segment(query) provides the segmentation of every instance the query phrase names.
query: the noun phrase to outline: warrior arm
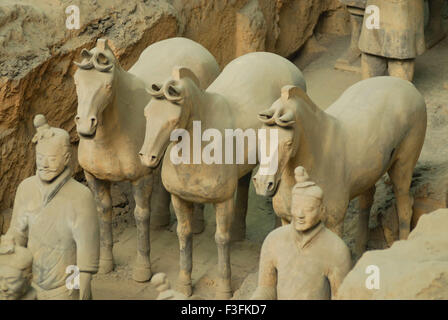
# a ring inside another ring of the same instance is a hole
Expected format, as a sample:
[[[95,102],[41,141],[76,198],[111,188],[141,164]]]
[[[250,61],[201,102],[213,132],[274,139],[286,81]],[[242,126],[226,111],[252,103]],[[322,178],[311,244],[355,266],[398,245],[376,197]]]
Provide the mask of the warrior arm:
[[[258,285],[256,290],[252,296],[250,300],[276,300],[277,298],[276,285],[277,287],[277,271],[275,266],[275,262],[272,255],[272,251],[270,247],[269,235],[263,244],[261,251],[260,260],[259,274]]]
[[[337,262],[330,266],[330,268],[327,277],[330,284],[331,292],[331,299],[335,299],[337,295],[337,292],[341,284],[348,273],[351,269],[352,265],[351,256],[349,249],[345,247],[342,254],[338,257]]]
[[[92,273],[88,272],[80,272],[80,294],[79,299],[82,300],[90,300],[92,299],[91,290],[91,285]]]

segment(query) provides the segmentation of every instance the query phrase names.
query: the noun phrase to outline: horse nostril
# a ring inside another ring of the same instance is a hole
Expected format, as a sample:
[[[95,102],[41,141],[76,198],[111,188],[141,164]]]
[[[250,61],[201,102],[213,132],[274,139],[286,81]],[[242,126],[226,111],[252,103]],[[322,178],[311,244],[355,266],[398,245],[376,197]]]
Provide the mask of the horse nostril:
[[[76,115],[74,121],[75,119],[75,123],[78,123],[80,119],[80,116],[78,115]]]
[[[272,191],[274,184],[273,182],[269,182],[267,188],[269,191]]]
[[[97,122],[97,121],[96,117],[92,117],[90,118],[91,122],[91,126],[92,128],[96,126]]]
[[[153,155],[151,157],[152,162],[153,160],[154,162],[157,158],[157,156]]]

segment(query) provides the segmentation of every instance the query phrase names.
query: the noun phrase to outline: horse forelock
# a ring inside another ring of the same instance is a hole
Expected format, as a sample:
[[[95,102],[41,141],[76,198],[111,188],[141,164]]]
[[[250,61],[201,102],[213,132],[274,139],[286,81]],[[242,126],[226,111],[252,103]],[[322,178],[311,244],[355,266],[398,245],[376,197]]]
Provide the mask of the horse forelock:
[[[89,51],[85,49],[82,52],[83,59],[81,63],[74,62],[80,69],[85,70],[90,70],[94,69],[100,72],[108,72],[114,67],[119,66],[116,58],[111,49],[107,48],[103,49],[96,47]]]

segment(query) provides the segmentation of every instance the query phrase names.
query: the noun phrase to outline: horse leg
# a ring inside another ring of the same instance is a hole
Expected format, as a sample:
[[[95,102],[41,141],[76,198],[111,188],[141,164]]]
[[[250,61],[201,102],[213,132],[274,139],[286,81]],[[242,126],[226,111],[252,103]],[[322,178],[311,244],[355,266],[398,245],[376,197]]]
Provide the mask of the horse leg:
[[[192,230],[193,234],[199,234],[203,232],[205,228],[204,209],[204,204],[200,203],[195,203],[194,206],[193,217],[192,226]]]
[[[358,223],[356,238],[355,247],[354,249],[355,259],[358,259],[365,251],[367,246],[369,231],[369,226],[368,228],[370,212],[374,199],[374,196],[376,188],[373,186],[367,191],[359,196],[358,201],[359,218]]]
[[[192,272],[192,240],[193,235],[192,230],[193,204],[184,200],[177,196],[172,194],[171,196],[174,209],[177,219],[177,233],[179,241],[180,259],[180,267],[177,285],[177,290],[187,296],[191,296],[192,292],[191,274]]]
[[[399,225],[399,239],[402,240],[407,239],[410,232],[410,227],[412,216],[412,211],[413,199],[409,192],[412,179],[413,170],[415,163],[412,161],[404,161],[398,158],[389,170],[388,173],[393,184],[393,188],[396,199],[396,203]]]
[[[84,170],[87,183],[93,194],[96,202],[100,225],[100,250],[99,273],[109,273],[114,269],[113,250],[112,220],[112,202],[110,192],[110,183],[111,182],[97,179],[90,173]]]
[[[232,223],[234,212],[234,200],[233,197],[223,202],[215,204],[216,218],[216,227],[215,240],[218,250],[218,270],[219,276],[216,297],[218,299],[228,299],[232,297],[231,282],[230,250],[230,230]]]
[[[152,275],[150,263],[150,232],[149,228],[150,222],[150,205],[149,200],[151,195],[153,183],[153,175],[151,174],[132,182],[132,188],[136,206],[135,207],[134,213],[137,229],[137,253],[135,265],[134,265],[132,278],[136,281],[143,282],[150,280]]]
[[[160,168],[158,168],[152,172],[153,178],[153,189],[151,197],[151,222],[150,227],[153,229],[158,229],[162,228],[166,226],[170,223],[170,207],[169,209],[170,201],[170,195],[163,186],[162,181],[160,174]]]
[[[235,213],[231,228],[231,241],[241,241],[245,239],[246,229],[246,220],[248,204],[249,186],[250,186],[251,176],[252,172],[250,172],[239,179],[237,192],[236,201]]]

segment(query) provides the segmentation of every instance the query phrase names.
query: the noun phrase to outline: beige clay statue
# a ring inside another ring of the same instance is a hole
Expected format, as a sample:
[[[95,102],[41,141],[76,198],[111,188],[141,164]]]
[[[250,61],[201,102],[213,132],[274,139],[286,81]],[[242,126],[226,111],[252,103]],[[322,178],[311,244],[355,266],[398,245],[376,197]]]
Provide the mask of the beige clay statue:
[[[412,83],[393,77],[376,77],[361,81],[350,87],[325,112],[316,106],[301,88],[287,86],[282,89],[281,96],[270,108],[259,114],[260,120],[265,123],[265,129],[278,129],[278,171],[272,175],[261,175],[257,173],[254,177],[254,184],[258,194],[272,196],[274,209],[285,224],[291,221],[291,190],[294,185],[294,168],[300,165],[306,168],[310,177],[322,188],[325,195],[323,202],[326,208],[326,216],[323,220],[328,228],[342,238],[344,217],[350,200],[359,196],[359,222],[355,253],[358,257],[364,251],[367,243],[369,214],[375,190],[375,184],[387,171],[393,184],[400,227],[399,234],[400,239],[406,239],[409,233],[412,214],[412,198],[409,193],[413,170],[418,159],[425,137],[427,121],[425,100]]]
[[[325,227],[321,220],[325,210],[323,203],[324,194],[321,188],[311,181],[303,167],[296,167],[295,172],[296,183],[292,190],[291,208],[292,222],[273,231],[267,236],[262,245],[260,260],[258,286],[251,299],[260,300],[329,300],[335,296],[340,285],[352,266],[350,250],[341,238]]]
[[[36,162],[37,170],[36,175],[23,180],[17,189],[10,228],[2,239],[0,253],[12,253],[19,246],[25,246],[31,251],[33,258],[33,286],[37,292],[38,300],[52,300],[91,299],[91,289],[90,285],[92,274],[97,273],[99,258],[99,231],[98,218],[94,199],[89,189],[72,178],[69,164],[71,156],[71,148],[69,134],[63,129],[50,127],[43,115],[37,115],[34,119],[34,125],[38,131],[32,139],[36,146]],[[71,266],[75,266],[79,271],[79,290],[71,290],[66,286],[67,270]]]
[[[33,257],[30,251],[24,247],[16,246],[8,250],[2,250],[5,252],[0,254],[0,300],[34,300],[37,298],[35,290],[31,287],[32,275],[32,265]]]
[[[424,29],[424,4],[423,0],[396,0],[392,1],[386,0],[367,0],[367,7],[373,5],[378,8],[377,16],[371,16],[377,13],[365,14],[359,43],[359,47],[362,52],[361,66],[363,79],[378,76],[382,76],[387,74],[407,80],[412,81],[414,76],[415,58],[420,55],[425,51]],[[376,28],[374,23],[368,23],[376,18]]]
[[[165,225],[169,223],[169,209],[170,197],[161,184],[159,171],[150,169],[141,164],[138,153],[144,139],[145,125],[143,109],[152,97],[144,89],[154,82],[164,81],[171,73],[172,67],[179,64],[187,66],[194,70],[200,80],[202,88],[206,88],[218,75],[219,67],[213,56],[200,44],[185,38],[172,38],[155,43],[144,50],[139,59],[128,71],[123,70],[104,38],[97,41],[96,47],[89,51],[84,49],[82,53],[83,61],[77,64],[79,68],[74,76],[78,98],[78,112],[75,119],[80,140],[78,154],[79,163],[84,170],[87,181],[95,196],[100,217],[101,242],[100,259],[100,273],[107,273],[113,270],[112,207],[110,192],[110,182],[131,181],[136,206],[134,212],[137,228],[137,255],[132,278],[137,281],[146,281],[151,278],[149,225],[151,204],[153,211],[151,215],[155,225]],[[203,207],[199,207],[196,216],[201,220]],[[154,201],[149,203],[154,184]]]
[[[141,151],[143,163],[149,166],[157,166],[163,156],[162,173],[163,184],[172,196],[172,201],[178,221],[177,231],[180,245],[180,269],[177,289],[189,297],[192,293],[191,281],[192,263],[192,232],[191,223],[193,203],[213,203],[216,213],[216,230],[215,239],[218,249],[218,266],[217,297],[224,299],[230,298],[232,294],[230,282],[231,277],[229,240],[231,234],[230,229],[234,215],[234,194],[241,178],[250,181],[250,174],[256,164],[249,163],[246,143],[242,164],[235,164],[235,137],[232,137],[233,144],[232,157],[228,155],[223,141],[222,148],[217,147],[214,153],[222,151],[221,158],[216,157],[209,164],[203,161],[195,161],[195,157],[201,157],[201,152],[210,142],[195,141],[193,135],[194,124],[200,123],[202,132],[208,129],[224,138],[226,129],[255,129],[262,127],[256,118],[256,114],[274,102],[281,87],[287,84],[293,84],[305,89],[305,82],[299,69],[286,59],[272,53],[258,52],[244,55],[230,62],[220,75],[205,91],[201,89],[193,71],[183,67],[174,68],[172,78],[163,83],[155,83],[151,88],[151,93],[156,99],[151,100],[144,112],[147,118],[146,135]],[[173,163],[171,155],[174,146],[178,147],[177,142],[170,141],[170,136],[174,129],[183,129],[182,144],[189,151],[188,162]],[[246,221],[241,211],[235,211],[235,225],[240,226]],[[233,159],[225,164],[226,155]],[[196,147],[197,143],[200,148],[198,153]]]
[[[358,46],[363,20],[365,7],[367,0],[341,0],[339,1],[346,5],[348,10],[350,14],[351,38],[349,47],[343,55],[336,61],[335,68],[338,69],[348,71],[360,72],[360,68],[355,65],[355,64],[359,59],[361,55],[361,52]]]

